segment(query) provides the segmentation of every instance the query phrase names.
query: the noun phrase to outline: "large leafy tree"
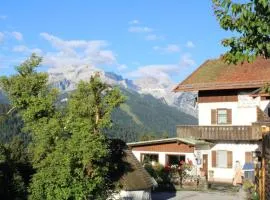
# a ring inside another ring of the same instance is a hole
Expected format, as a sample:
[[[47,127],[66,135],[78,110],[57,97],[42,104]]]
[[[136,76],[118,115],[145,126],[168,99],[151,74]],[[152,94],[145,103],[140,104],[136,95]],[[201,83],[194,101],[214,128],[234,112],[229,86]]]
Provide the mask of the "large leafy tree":
[[[110,158],[109,145],[105,137],[102,133],[102,129],[109,128],[111,124],[110,115],[113,109],[120,104],[124,100],[119,91],[115,89],[110,89],[107,85],[103,83],[96,77],[92,77],[89,82],[80,82],[76,91],[71,96],[68,102],[65,120],[65,127],[66,137],[63,141],[58,143],[54,152],[49,156],[45,163],[46,167],[42,168],[42,172],[35,174],[32,189],[32,199],[106,199],[108,189],[110,188],[110,181],[107,176],[109,174]],[[61,177],[56,175],[61,173]]]
[[[46,73],[42,73],[35,71],[41,62],[41,58],[35,55],[32,56],[16,68],[18,73],[10,77],[1,77],[1,86],[7,94],[12,106],[8,114],[15,111],[19,113],[24,123],[24,131],[31,133],[32,140],[31,144],[32,162],[34,167],[38,167],[41,162],[48,154],[54,150],[56,138],[63,132],[62,130],[60,112],[56,109],[55,104],[57,97],[57,91],[49,89],[47,82],[48,82],[48,76]]]
[[[10,142],[5,144],[0,143],[0,199],[19,200],[23,199],[27,199],[27,188],[29,184],[30,178],[34,171],[29,160],[28,154],[25,143],[22,138],[18,136],[14,136]]]
[[[13,107],[10,111],[16,110],[21,116],[25,126],[24,130],[30,133],[32,140],[30,144],[31,160],[36,171],[33,176],[30,188],[30,199],[104,199],[110,186],[108,178],[110,162],[110,151],[108,147],[108,141],[102,133],[104,129],[110,128],[111,124],[110,116],[113,109],[125,100],[118,90],[110,87],[100,81],[98,76],[92,77],[89,82],[80,82],[77,89],[71,96],[66,104],[60,102],[58,93],[55,89],[51,89],[48,83],[48,77],[46,73],[37,72],[37,68],[42,60],[33,54],[29,59],[17,68],[18,74],[10,77],[5,77],[1,79],[2,86],[10,98]]]
[[[247,2],[237,3],[230,0],[213,0],[215,15],[216,15],[221,27],[226,30],[229,30],[235,33],[235,37],[228,38],[223,40],[222,43],[225,47],[229,47],[230,49],[225,55],[225,59],[229,62],[235,63],[240,62],[246,61],[251,61],[257,57],[257,56],[261,56],[265,58],[270,58],[270,0],[251,0]]]

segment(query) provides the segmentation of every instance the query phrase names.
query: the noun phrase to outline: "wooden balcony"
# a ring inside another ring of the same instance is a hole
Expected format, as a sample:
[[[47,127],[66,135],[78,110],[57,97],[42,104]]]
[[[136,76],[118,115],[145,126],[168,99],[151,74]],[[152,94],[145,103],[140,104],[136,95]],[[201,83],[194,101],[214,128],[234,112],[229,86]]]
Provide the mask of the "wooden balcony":
[[[251,126],[207,126],[185,125],[181,125],[177,126],[177,136],[183,138],[190,138],[208,140],[215,140],[232,141],[230,140],[237,141],[243,141],[258,140],[262,139],[262,133],[260,124],[254,124]]]

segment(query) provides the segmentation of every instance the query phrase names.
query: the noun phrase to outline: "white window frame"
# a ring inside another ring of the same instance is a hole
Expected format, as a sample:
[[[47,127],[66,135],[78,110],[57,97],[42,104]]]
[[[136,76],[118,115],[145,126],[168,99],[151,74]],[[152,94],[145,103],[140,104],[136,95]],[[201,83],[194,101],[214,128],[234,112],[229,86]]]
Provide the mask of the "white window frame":
[[[217,124],[221,124],[220,125],[224,124],[228,124],[228,110],[226,109],[217,109]],[[218,112],[226,112],[222,114],[221,114]],[[225,121],[220,121],[220,119],[222,119]],[[219,116],[222,115],[224,116]]]

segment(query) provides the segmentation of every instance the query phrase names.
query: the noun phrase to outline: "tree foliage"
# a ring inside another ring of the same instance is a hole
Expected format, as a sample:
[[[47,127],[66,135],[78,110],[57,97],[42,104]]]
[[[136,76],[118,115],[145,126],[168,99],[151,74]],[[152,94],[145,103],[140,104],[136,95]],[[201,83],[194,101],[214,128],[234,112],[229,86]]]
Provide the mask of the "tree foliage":
[[[99,80],[98,76],[92,77],[89,82],[80,82],[77,89],[70,97],[66,106],[59,106],[59,95],[57,90],[51,88],[48,84],[48,74],[36,71],[41,61],[39,57],[32,55],[29,59],[17,67],[17,74],[10,77],[2,77],[1,82],[2,87],[8,95],[12,106],[12,111],[15,110],[19,113],[24,123],[24,131],[31,135],[31,141],[29,146],[31,161],[36,172],[33,176],[29,190],[30,194],[29,199],[104,199],[110,187],[108,178],[110,165],[110,150],[108,147],[108,141],[102,131],[111,127],[111,111],[125,100],[119,90],[110,87]]]
[[[222,41],[223,46],[231,48],[225,55],[225,59],[229,62],[235,63],[240,62],[246,61],[251,61],[257,57],[257,56],[261,56],[265,58],[270,58],[270,0],[250,0],[249,2],[241,3],[235,3],[231,0],[213,0],[215,14],[222,28],[236,33],[234,37],[228,38]]]
[[[29,183],[31,175],[34,173],[33,169],[30,163],[26,147],[24,142],[20,137],[15,136],[10,143],[4,144],[0,143],[0,199],[8,199],[12,200],[19,199],[27,199],[27,187]]]

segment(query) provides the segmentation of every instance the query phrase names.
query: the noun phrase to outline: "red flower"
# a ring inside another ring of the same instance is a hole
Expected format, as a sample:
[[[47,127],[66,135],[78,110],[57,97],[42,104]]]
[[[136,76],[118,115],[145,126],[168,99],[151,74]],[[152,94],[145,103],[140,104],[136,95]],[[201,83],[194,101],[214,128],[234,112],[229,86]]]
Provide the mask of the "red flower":
[[[167,171],[170,171],[171,169],[170,165],[165,165],[164,169]]]

